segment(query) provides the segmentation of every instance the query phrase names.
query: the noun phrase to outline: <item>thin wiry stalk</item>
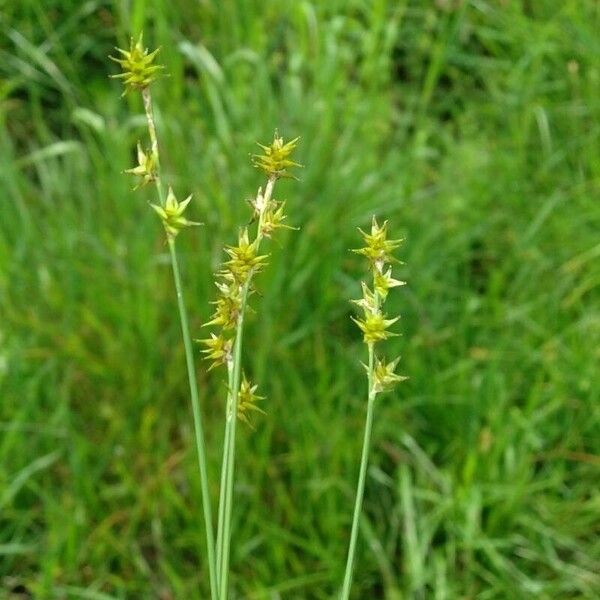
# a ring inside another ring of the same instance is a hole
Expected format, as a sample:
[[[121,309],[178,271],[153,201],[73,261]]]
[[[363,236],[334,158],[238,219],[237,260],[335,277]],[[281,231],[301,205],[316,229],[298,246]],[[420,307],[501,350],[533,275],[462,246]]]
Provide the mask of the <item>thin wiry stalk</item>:
[[[235,463],[235,449],[236,427],[241,374],[243,331],[246,304],[253,274],[251,273],[242,289],[241,308],[236,327],[234,346],[230,379],[230,389],[226,411],[226,427],[221,479],[225,484],[225,491],[221,490],[219,509],[217,539],[217,561],[219,573],[219,582],[218,587],[220,600],[226,600],[228,596],[229,564],[230,552],[233,487]],[[276,178],[270,176],[265,191],[263,207],[267,207],[271,198]],[[259,245],[263,237],[262,230],[265,209],[260,212],[257,233],[257,241]]]
[[[374,344],[369,344],[368,381],[368,400],[367,411],[360,467],[349,546],[343,585],[341,596],[341,600],[348,600],[351,588],[360,516],[362,511],[362,505],[363,501],[371,437],[375,399],[376,395],[373,383],[374,353]]]
[[[221,555],[219,577],[219,597],[223,600],[228,599],[229,557],[231,533],[232,499],[235,459],[235,442],[237,418],[237,407],[239,395],[243,333],[244,315],[247,298],[248,285],[245,283],[242,295],[241,311],[236,330],[233,360],[233,369],[232,392],[230,396],[231,403],[228,409],[226,431],[227,442],[224,449],[223,464],[225,487],[222,521],[221,546]]]
[[[227,471],[224,467],[221,472],[220,492],[219,503],[217,531],[216,562],[217,573],[221,572],[222,553],[223,543],[223,525],[225,501]],[[228,374],[227,389],[226,416],[226,426],[223,447],[223,465],[227,465],[227,454],[229,446],[229,441],[231,432],[230,421],[228,417],[230,408],[232,406],[233,376],[233,358],[227,359],[227,370]]]
[[[212,600],[217,600],[217,587],[215,556],[215,547],[208,479],[205,443],[194,362],[192,345],[183,293],[174,237],[168,236],[168,241],[170,256],[176,291],[178,308],[184,345],[194,424],[198,462],[200,474],[202,500],[205,524],[211,596]],[[150,91],[147,87],[141,90],[152,147],[152,151],[156,157],[156,171],[155,182],[160,205],[165,206],[164,194],[160,174],[158,143],[152,107],[152,100]]]

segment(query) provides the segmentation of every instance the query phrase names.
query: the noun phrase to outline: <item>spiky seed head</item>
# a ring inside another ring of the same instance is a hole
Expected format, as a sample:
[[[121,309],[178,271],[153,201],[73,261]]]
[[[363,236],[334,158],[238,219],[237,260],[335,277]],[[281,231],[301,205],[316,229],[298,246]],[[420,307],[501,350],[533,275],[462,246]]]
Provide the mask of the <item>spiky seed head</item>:
[[[378,312],[366,312],[363,319],[353,319],[363,333],[364,342],[370,345],[387,339],[392,336],[398,335],[388,331],[388,328],[400,318],[386,319],[382,313]]]
[[[384,301],[386,299],[389,289],[400,286],[405,285],[406,282],[395,279],[392,276],[391,267],[385,272],[378,270],[380,269],[375,269],[374,274],[374,288]]]
[[[280,229],[285,229],[294,230],[295,228],[284,223],[287,217],[284,212],[285,206],[285,202],[279,202],[272,200],[265,210],[261,228],[261,234],[270,239],[275,230]]]
[[[373,374],[373,382],[372,382],[374,393],[380,393],[390,391],[397,384],[409,378],[396,374],[395,370],[400,358],[399,358],[387,364],[386,362],[376,358]]]
[[[140,180],[134,188],[136,190],[151,182],[155,181],[157,173],[157,158],[155,152],[149,150],[145,152],[142,148],[140,143],[138,141],[137,150],[137,154],[138,166],[125,170],[125,173],[140,177]]]
[[[263,153],[251,155],[252,161],[254,166],[262,170],[267,176],[277,178],[287,177],[295,178],[287,169],[303,166],[291,160],[290,157],[297,145],[299,138],[298,137],[284,144],[283,138],[279,137],[278,132],[275,131],[273,142],[267,146],[257,143],[258,146],[262,149]]]
[[[217,278],[214,283],[221,295],[226,296],[240,296],[241,292],[241,287],[233,275],[227,270],[223,270],[216,274]]]
[[[177,201],[172,189],[169,187],[166,201],[164,206],[151,204],[152,207],[160,217],[162,221],[168,236],[172,239],[176,237],[182,228],[201,225],[201,223],[190,221],[182,215],[192,199],[191,195],[181,202]]]
[[[122,79],[125,86],[125,93],[130,90],[142,90],[148,87],[159,75],[164,66],[154,63],[159,52],[160,48],[151,52],[143,46],[143,34],[141,34],[136,42],[132,36],[130,39],[130,47],[128,51],[120,48],[115,48],[121,57],[116,57],[110,56],[109,58],[120,65],[122,72],[110,77]]]
[[[253,429],[254,428],[250,420],[249,415],[252,412],[257,412],[263,414],[267,414],[263,410],[256,405],[257,401],[264,400],[264,397],[256,395],[257,385],[252,385],[243,373],[242,381],[239,390],[237,410],[237,417],[248,425]]]
[[[377,302],[375,295],[369,288],[367,284],[363,282],[361,282],[362,291],[363,295],[361,299],[351,301],[358,306],[367,313],[374,313],[378,311],[378,307]]]
[[[392,254],[394,250],[398,248],[403,241],[402,239],[392,240],[387,240],[387,220],[380,227],[375,217],[373,217],[372,221],[371,234],[367,233],[359,229],[365,243],[365,247],[353,250],[356,253],[366,256],[379,271],[382,271],[384,264],[397,261]]]
[[[205,326],[220,326],[225,330],[232,330],[237,324],[241,308],[241,304],[237,298],[225,297],[222,296],[212,303],[216,306],[212,319],[205,324]]]
[[[211,320],[203,326],[220,326],[225,330],[232,330],[237,324],[242,304],[240,284],[235,280],[231,274],[227,272],[219,273],[220,281],[215,282],[219,292],[219,296],[216,301],[212,302],[216,307]]]
[[[268,256],[257,254],[258,245],[257,240],[250,242],[247,228],[241,228],[237,246],[226,246],[225,251],[229,255],[230,259],[224,263],[226,270],[230,273],[234,280],[242,284],[245,283],[252,274],[258,271],[263,267]]]
[[[222,333],[218,335],[211,333],[209,338],[195,340],[207,347],[202,352],[205,360],[211,361],[209,371],[216,367],[226,363],[231,360],[233,340],[225,337]]]

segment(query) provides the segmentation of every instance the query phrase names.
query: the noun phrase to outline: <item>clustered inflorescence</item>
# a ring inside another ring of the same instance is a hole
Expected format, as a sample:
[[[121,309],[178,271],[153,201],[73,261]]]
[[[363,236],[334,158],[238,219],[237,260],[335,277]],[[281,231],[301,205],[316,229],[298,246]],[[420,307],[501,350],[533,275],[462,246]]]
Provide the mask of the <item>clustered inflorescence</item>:
[[[294,178],[289,169],[300,166],[290,158],[299,138],[286,142],[275,132],[272,143],[266,146],[259,144],[262,152],[251,156],[253,164],[267,175],[266,189],[260,188],[251,202],[253,227],[247,226],[240,229],[237,244],[225,247],[226,258],[216,276],[217,297],[213,316],[206,325],[220,328],[201,341],[205,347],[203,352],[210,365],[209,370],[223,364],[227,366],[228,386],[218,522],[216,544],[213,531],[205,445],[191,342],[176,251],[175,239],[181,229],[198,224],[187,219],[184,214],[191,200],[191,195],[179,202],[170,186],[165,193],[161,179],[159,148],[149,85],[161,74],[163,67],[155,63],[159,50],[149,51],[144,47],[141,34],[137,41],[131,39],[129,51],[117,48],[120,57],[110,57],[121,66],[122,72],[112,76],[122,80],[126,91],[141,92],[151,145],[147,148],[137,144],[137,165],[125,171],[139,179],[134,190],[152,183],[156,188],[158,203],[150,204],[161,220],[167,236],[176,292],[186,359],[197,446],[205,524],[211,595],[212,600],[228,598],[229,565],[235,458],[235,433],[238,418],[252,427],[251,414],[264,412],[257,405],[263,398],[257,394],[257,386],[247,378],[241,367],[244,316],[248,296],[252,293],[252,277],[265,266],[268,256],[259,252],[263,238],[271,238],[275,231],[282,228],[294,229],[285,224],[285,203],[273,199],[273,192],[276,181],[281,178]]]
[[[144,151],[140,143],[138,141],[137,150],[137,155],[138,165],[130,169],[125,170],[126,173],[140,178],[138,184],[133,188],[136,190],[148,184],[156,181],[157,175],[157,154],[151,150]]]
[[[375,355],[375,344],[397,334],[392,333],[389,329],[400,317],[388,318],[383,311],[383,305],[391,288],[401,286],[406,283],[393,278],[390,263],[398,261],[392,255],[393,251],[399,247],[403,240],[387,240],[387,221],[380,226],[373,216],[371,232],[367,233],[360,230],[366,246],[353,251],[364,256],[369,260],[373,277],[372,290],[366,283],[362,283],[362,299],[352,301],[363,311],[363,318],[353,319],[363,334],[363,338],[374,358],[371,368],[367,367],[367,371],[371,373],[370,392],[374,395],[389,390],[397,383],[407,378],[394,372],[400,358],[387,363]]]
[[[143,46],[143,39],[141,34],[137,41],[131,38],[129,51],[116,48],[122,58],[109,57],[121,66],[122,72],[111,77],[122,79],[126,91],[141,91],[144,102],[149,132],[152,144],[150,149],[144,150],[139,142],[137,146],[137,158],[138,164],[134,167],[126,170],[125,173],[138,177],[138,182],[134,189],[138,189],[150,183],[155,183],[159,192],[160,204],[150,204],[160,218],[169,239],[174,239],[182,228],[200,224],[189,220],[183,214],[191,199],[191,195],[181,202],[176,199],[173,190],[169,187],[166,199],[163,200],[163,194],[160,180],[158,144],[156,138],[155,127],[148,87],[157,78],[164,67],[154,63],[160,49],[151,52]]]
[[[156,204],[150,204],[161,219],[165,228],[167,234],[170,238],[174,238],[182,228],[202,224],[200,223],[188,220],[183,214],[186,208],[192,199],[192,195],[190,195],[184,200],[179,202],[176,198],[171,187],[169,187],[165,204],[163,206]]]
[[[283,139],[275,132],[274,140],[270,146],[265,146],[261,144],[256,144],[262,149],[263,153],[252,155],[253,163],[255,167],[261,169],[270,178],[282,178],[280,177],[295,178],[287,169],[294,167],[300,167],[301,165],[291,160],[290,157],[298,142],[298,137],[284,144]]]
[[[296,146],[298,138],[286,143],[276,132],[271,146],[258,145],[264,150],[262,154],[252,156],[253,164],[267,175],[268,179],[264,192],[260,187],[256,196],[250,203],[253,213],[253,219],[258,223],[252,240],[249,227],[242,227],[239,233],[237,245],[226,246],[225,251],[228,257],[217,273],[215,283],[218,293],[217,299],[212,303],[215,307],[211,320],[204,325],[220,327],[218,334],[211,333],[209,338],[198,340],[206,347],[203,351],[207,360],[211,361],[210,369],[223,364],[230,367],[233,359],[233,348],[238,324],[244,309],[245,297],[251,290],[251,278],[267,264],[268,255],[259,253],[262,238],[270,238],[275,230],[282,228],[293,229],[284,223],[286,219],[284,202],[279,202],[272,197],[274,185],[277,179],[292,176],[287,169],[300,165],[289,158]],[[240,419],[249,424],[248,413],[252,411],[262,412],[256,405],[256,401],[262,398],[255,394],[257,386],[252,384],[244,377],[240,387],[237,414]]]
[[[121,66],[122,72],[116,75],[112,75],[113,78],[122,79],[125,86],[125,92],[132,90],[142,90],[148,87],[159,75],[164,66],[153,63],[161,49],[159,48],[151,52],[143,46],[143,37],[141,33],[138,40],[134,41],[133,36],[130,40],[130,47],[128,51],[120,48],[115,48],[122,57],[108,57]]]
[[[160,50],[149,52],[143,45],[142,35],[135,43],[132,37],[129,51],[117,48],[120,58],[110,57],[121,66],[122,73],[112,76],[121,79],[125,87],[125,91],[138,91],[142,98],[151,148],[145,151],[139,142],[137,148],[137,165],[125,172],[140,179],[134,190],[151,183],[155,184],[158,202],[150,205],[158,215],[164,227],[168,243],[187,367],[197,452],[204,517],[211,596],[211,600],[218,600],[217,588],[216,553],[213,528],[205,444],[197,384],[193,360],[192,345],[177,256],[175,239],[181,229],[198,224],[187,219],[183,214],[191,201],[191,196],[179,202],[170,186],[165,194],[161,178],[159,147],[153,112],[152,98],[149,86],[161,73],[163,66],[154,63]]]
[[[144,47],[141,34],[137,41],[131,38],[129,50],[117,49],[120,57],[110,57],[121,66],[122,72],[112,76],[122,80],[126,91],[141,92],[147,122],[150,147],[137,146],[137,165],[124,172],[139,178],[134,190],[152,183],[156,187],[158,202],[151,205],[163,224],[169,245],[186,358],[197,446],[206,533],[211,595],[212,600],[228,598],[229,566],[235,459],[235,433],[238,418],[252,428],[251,414],[265,412],[257,405],[263,398],[257,394],[257,386],[247,378],[241,366],[244,317],[248,297],[253,291],[253,276],[267,265],[268,255],[260,253],[261,242],[280,228],[294,229],[286,224],[285,202],[275,200],[273,194],[275,183],[282,178],[295,178],[290,169],[302,166],[291,159],[299,138],[286,142],[276,132],[270,145],[259,145],[261,153],[252,155],[252,163],[268,177],[265,189],[259,188],[255,198],[249,202],[252,209],[251,225],[240,228],[237,244],[225,246],[226,259],[216,274],[215,283],[218,292],[212,317],[206,325],[218,328],[202,341],[204,358],[210,362],[209,370],[221,365],[227,366],[228,387],[217,535],[216,540],[213,532],[204,438],[192,348],[174,240],[182,228],[200,224],[187,219],[184,215],[192,195],[179,202],[170,186],[165,194],[161,178],[159,149],[149,86],[160,75],[164,67],[154,63],[160,49],[151,52]],[[362,282],[362,298],[353,301],[362,312],[362,318],[352,318],[360,329],[368,349],[368,407],[360,470],[345,574],[341,599],[347,600],[350,594],[360,511],[363,500],[374,404],[377,394],[387,391],[407,378],[394,372],[400,358],[387,362],[375,352],[376,345],[394,335],[389,329],[400,317],[388,318],[382,309],[390,289],[405,284],[392,276],[391,262],[399,262],[392,256],[403,240],[387,240],[387,221],[380,226],[374,216],[370,233],[361,232],[366,246],[353,251],[368,258],[372,274],[372,285]]]

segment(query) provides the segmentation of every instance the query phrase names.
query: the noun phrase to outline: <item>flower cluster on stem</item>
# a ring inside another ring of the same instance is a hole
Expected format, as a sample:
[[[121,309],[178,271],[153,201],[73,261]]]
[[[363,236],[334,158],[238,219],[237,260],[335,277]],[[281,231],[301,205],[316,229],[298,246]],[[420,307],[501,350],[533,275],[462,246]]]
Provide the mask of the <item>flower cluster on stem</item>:
[[[155,63],[155,59],[160,51],[160,47],[151,52],[143,46],[143,34],[141,34],[136,42],[131,36],[130,40],[130,46],[129,50],[119,48],[115,48],[121,57],[108,57],[121,66],[121,73],[110,76],[113,78],[122,79],[125,89],[124,94],[128,91],[142,90],[147,88],[160,74],[164,66]]]
[[[403,240],[387,240],[387,221],[380,226],[374,216],[370,234],[359,229],[365,243],[363,247],[353,251],[368,258],[372,274],[372,288],[362,281],[362,298],[353,301],[363,312],[362,318],[353,318],[363,335],[363,339],[374,356],[374,366],[370,369],[367,365],[367,370],[371,378],[369,394],[377,394],[389,390],[397,383],[407,378],[394,373],[399,359],[387,363],[377,357],[374,345],[396,335],[388,329],[401,317],[388,318],[382,309],[390,289],[396,287],[405,285],[405,282],[393,278],[390,263],[398,262],[393,256],[393,251],[399,247]]]
[[[252,155],[253,164],[265,172],[267,176],[267,181],[264,191],[260,186],[254,199],[250,201],[253,221],[258,222],[252,236],[250,227],[242,227],[239,232],[237,244],[224,246],[227,257],[216,275],[215,283],[218,293],[217,298],[211,303],[215,306],[212,318],[204,325],[220,327],[218,333],[211,333],[210,337],[198,341],[206,347],[203,351],[205,358],[211,362],[210,369],[220,365],[224,365],[233,360],[232,352],[237,328],[242,314],[242,307],[248,295],[252,290],[252,277],[267,265],[268,255],[260,253],[260,246],[264,238],[270,238],[277,229],[294,229],[286,224],[285,203],[273,199],[273,192],[276,181],[283,177],[292,177],[288,170],[291,166],[302,166],[288,158],[297,144],[298,138],[286,143],[275,131],[274,140],[269,146],[259,145],[265,152],[261,155]]]
[[[149,86],[160,74],[164,67],[155,63],[159,50],[150,51],[143,46],[142,34],[136,42],[131,38],[129,51],[117,48],[120,57],[109,57],[121,66],[121,73],[111,76],[122,80],[126,91],[141,91],[150,142],[150,149],[144,150],[139,142],[137,148],[137,165],[124,172],[139,178],[138,183],[134,189],[138,189],[150,183],[155,183],[158,202],[150,205],[160,218],[166,233],[174,281],[185,355],[192,408],[206,533],[207,559],[210,583],[211,599],[218,600],[216,571],[215,548],[204,436],[191,340],[176,249],[175,238],[183,228],[200,224],[189,220],[183,214],[191,200],[191,195],[179,202],[170,186],[165,198],[160,169],[159,148],[153,111],[152,98]],[[216,346],[212,351],[218,355],[219,350]]]
[[[126,91],[140,91],[143,101],[151,147],[145,151],[139,141],[137,147],[137,164],[124,172],[138,178],[137,185],[133,188],[136,190],[150,183],[155,183],[159,202],[151,205],[161,220],[169,240],[173,240],[183,228],[200,224],[189,220],[183,214],[191,200],[191,195],[181,202],[177,200],[173,191],[170,187],[165,198],[160,172],[160,163],[158,142],[152,104],[152,98],[149,87],[161,73],[164,67],[155,63],[160,48],[150,52],[143,44],[143,38],[141,34],[136,42],[131,37],[129,50],[115,48],[121,57],[109,57],[121,66],[122,72],[110,77],[122,79]]]
[[[210,321],[205,325],[219,328],[216,333],[211,333],[210,337],[198,341],[205,346],[203,352],[212,369],[222,364],[227,367],[228,389],[225,413],[225,430],[216,544],[216,566],[218,574],[218,591],[220,600],[228,599],[229,558],[230,552],[233,485],[235,458],[236,423],[238,418],[253,428],[250,413],[265,413],[256,404],[262,398],[256,394],[257,386],[241,374],[243,327],[248,296],[253,291],[252,282],[254,275],[266,266],[268,255],[261,254],[260,247],[264,238],[270,238],[278,228],[291,228],[286,225],[285,204],[274,199],[273,192],[278,179],[291,176],[289,169],[298,165],[290,157],[297,144],[297,138],[286,144],[276,131],[273,141],[269,146],[259,145],[264,153],[252,156],[254,165],[266,174],[267,180],[264,190],[260,187],[251,203],[254,226],[240,228],[237,244],[225,247],[226,258],[216,276],[217,297],[213,304],[215,308]]]
[[[388,318],[382,309],[390,289],[405,283],[392,277],[391,262],[397,262],[392,253],[398,248],[403,240],[391,240],[387,238],[387,221],[380,226],[374,216],[370,233],[361,231],[365,246],[353,251],[364,256],[369,260],[372,276],[372,288],[362,282],[362,298],[353,301],[362,311],[362,318],[353,318],[363,335],[363,339],[368,349],[368,363],[365,367],[368,379],[368,397],[366,418],[359,473],[345,573],[340,599],[348,600],[351,588],[358,533],[358,526],[362,509],[372,428],[375,400],[378,394],[388,391],[407,378],[396,373],[396,368],[399,358],[390,362],[378,357],[375,350],[376,345],[394,335],[389,329],[400,317]]]

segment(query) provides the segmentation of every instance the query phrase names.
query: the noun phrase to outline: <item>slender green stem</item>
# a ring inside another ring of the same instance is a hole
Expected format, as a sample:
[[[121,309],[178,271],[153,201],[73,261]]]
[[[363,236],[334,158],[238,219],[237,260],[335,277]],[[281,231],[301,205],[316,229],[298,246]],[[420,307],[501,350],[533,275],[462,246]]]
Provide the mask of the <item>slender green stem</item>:
[[[235,441],[237,418],[237,411],[241,374],[241,359],[243,335],[244,316],[249,285],[249,281],[243,286],[242,297],[242,303],[236,331],[233,361],[233,372],[231,404],[228,410],[227,418],[230,430],[230,434],[227,447],[224,453],[225,469],[226,473],[225,480],[225,490],[223,518],[222,548],[219,578],[219,600],[227,600],[228,594],[229,560],[230,552],[233,485],[235,462]]]
[[[229,565],[231,538],[231,527],[235,462],[235,448],[237,413],[241,374],[243,331],[244,319],[247,300],[253,274],[251,273],[242,288],[241,306],[236,329],[233,356],[233,362],[230,377],[230,389],[226,414],[226,426],[221,479],[222,488],[220,498],[217,537],[217,561],[219,576],[218,588],[220,600],[228,600]],[[261,204],[256,238],[259,246],[263,236],[263,225],[266,209],[271,199],[276,179],[275,177],[269,177]],[[223,483],[226,489],[223,494]]]
[[[340,600],[348,600],[350,593],[352,582],[359,523],[361,515],[371,439],[374,409],[376,393],[374,378],[375,345],[372,341],[368,346],[368,401],[361,459],[352,524],[345,574]],[[381,300],[375,286],[375,279],[378,266],[373,267],[373,290],[375,310],[379,311]]]
[[[195,371],[192,345],[183,294],[175,244],[175,239],[169,238],[169,247],[177,298],[185,351],[194,422],[197,452],[201,483],[202,500],[206,532],[211,596],[214,600],[217,599],[214,536],[211,511],[204,437]]]
[[[142,91],[142,96],[148,129],[151,142],[151,149],[156,161],[156,169],[155,184],[159,201],[161,206],[165,205],[164,193],[161,180],[160,160],[158,142],[153,112],[152,99],[149,88],[144,88]]]
[[[223,540],[223,527],[225,504],[225,499],[227,476],[227,470],[224,466],[228,464],[228,455],[231,433],[231,419],[228,418],[233,401],[233,360],[228,358],[227,365],[228,376],[227,393],[227,398],[225,418],[226,423],[223,447],[223,467],[221,472],[220,495],[219,502],[217,534],[216,568],[218,573],[222,572],[221,571]]]
[[[205,524],[211,595],[212,600],[217,600],[217,586],[215,555],[215,547],[207,468],[207,463],[204,437],[194,362],[193,351],[178,262],[175,241],[174,237],[168,236],[168,243],[177,299],[178,308],[184,345],[193,416],[198,461],[200,476],[202,500]],[[161,205],[165,206],[164,193],[160,176],[158,143],[153,115],[151,95],[149,89],[145,88],[142,94],[152,148],[156,158],[157,170],[155,181],[158,197]]]
[[[341,596],[341,600],[348,600],[351,588],[355,556],[359,522],[362,509],[367,468],[372,428],[374,407],[376,394],[374,390],[373,381],[374,355],[374,345],[369,343],[368,386],[368,404],[361,459],[359,475],[353,517],[344,581]]]

